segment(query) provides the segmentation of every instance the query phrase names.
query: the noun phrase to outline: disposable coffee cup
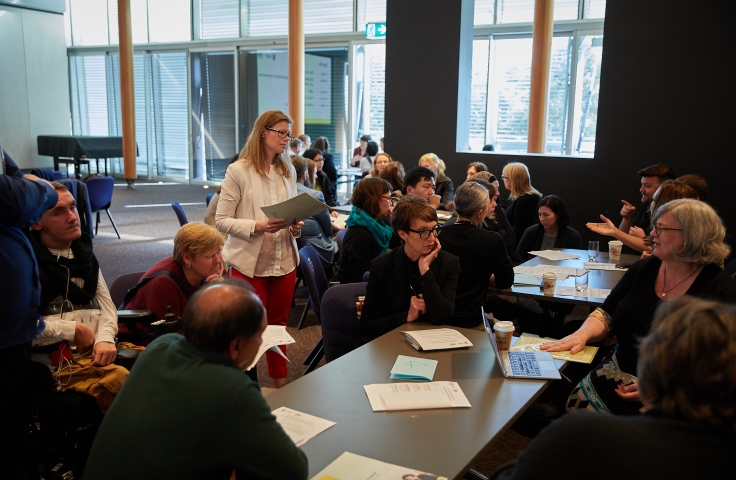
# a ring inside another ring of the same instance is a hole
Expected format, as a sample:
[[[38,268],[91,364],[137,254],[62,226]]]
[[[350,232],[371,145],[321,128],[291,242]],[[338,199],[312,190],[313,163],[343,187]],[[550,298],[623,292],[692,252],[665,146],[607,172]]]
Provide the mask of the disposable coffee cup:
[[[623,245],[621,241],[609,241],[609,256],[610,260],[620,260],[620,257]]]
[[[509,350],[511,346],[511,341],[515,328],[512,322],[508,321],[497,321],[494,325],[494,331],[496,340],[499,350]]]
[[[557,277],[555,273],[549,272],[543,274],[541,283],[540,288],[545,296],[552,296],[554,295]]]

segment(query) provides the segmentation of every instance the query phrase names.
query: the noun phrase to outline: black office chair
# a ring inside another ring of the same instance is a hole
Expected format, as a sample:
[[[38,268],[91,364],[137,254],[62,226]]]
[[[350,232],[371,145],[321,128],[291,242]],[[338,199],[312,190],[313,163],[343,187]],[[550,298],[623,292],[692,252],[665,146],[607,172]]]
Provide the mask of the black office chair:
[[[324,293],[321,304],[321,312],[322,338],[324,350],[324,356],[327,364],[354,349],[353,340],[359,332],[360,328],[357,312],[356,296],[365,296],[367,283],[357,283],[337,285],[330,288]]]
[[[211,201],[214,196],[214,193],[211,193],[206,196],[206,203],[207,207],[208,207]]]

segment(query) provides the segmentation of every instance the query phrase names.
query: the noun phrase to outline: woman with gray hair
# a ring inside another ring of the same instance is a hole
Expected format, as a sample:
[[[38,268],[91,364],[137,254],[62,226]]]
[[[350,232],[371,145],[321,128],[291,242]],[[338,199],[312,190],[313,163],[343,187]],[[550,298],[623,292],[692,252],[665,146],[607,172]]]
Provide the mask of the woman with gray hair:
[[[507,253],[504,242],[499,235],[481,228],[482,222],[495,207],[495,199],[490,198],[488,190],[478,183],[468,182],[461,185],[455,192],[454,205],[457,220],[454,224],[443,227],[442,232],[444,250],[457,256],[460,260],[460,274],[458,282],[455,311],[448,324],[459,327],[470,328],[482,328],[481,308],[485,302],[488,286],[493,275],[497,288],[508,288],[513,284],[514,274],[512,265]]]
[[[692,199],[678,199],[664,204],[655,211],[652,221],[653,252],[651,257],[640,260],[633,264],[602,305],[591,314],[577,331],[560,340],[543,344],[542,349],[552,352],[570,350],[574,355],[587,344],[617,338],[618,343],[612,355],[606,358],[588,374],[573,391],[567,402],[568,410],[583,408],[597,411],[624,414],[637,414],[643,406],[638,397],[638,382],[634,374],[638,358],[638,339],[646,335],[650,329],[655,309],[663,302],[687,295],[732,303],[736,302],[736,284],[719,266],[731,250],[724,242],[725,228],[721,219],[708,204]]]

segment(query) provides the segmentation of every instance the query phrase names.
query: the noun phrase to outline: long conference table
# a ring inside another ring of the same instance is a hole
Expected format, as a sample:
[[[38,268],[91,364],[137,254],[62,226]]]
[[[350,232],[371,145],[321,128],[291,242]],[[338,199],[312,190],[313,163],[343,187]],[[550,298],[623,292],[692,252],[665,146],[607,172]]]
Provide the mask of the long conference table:
[[[541,300],[584,305],[596,307],[600,306],[606,299],[593,297],[577,296],[566,296],[558,295],[556,288],[562,286],[575,287],[575,278],[571,276],[563,280],[557,280],[554,296],[545,296],[538,286],[515,285],[508,289],[501,289],[493,287],[489,287],[489,293]],[[618,283],[625,273],[624,269],[614,270],[589,270],[588,288],[611,289]],[[553,261],[540,257],[535,257],[520,266],[531,267],[539,265],[549,265],[573,267],[577,269],[582,269],[588,260],[587,250],[567,249],[559,249],[563,252],[578,255],[579,259]],[[633,263],[641,258],[640,255],[622,254],[618,260],[610,260],[608,252],[600,252],[597,261],[599,263],[613,263],[617,264],[628,263]]]
[[[470,348],[420,353],[405,342],[399,331],[441,328],[426,324],[406,324],[359,348],[270,394],[265,397],[272,409],[286,407],[336,422],[333,426],[308,441],[302,448],[309,460],[310,479],[346,451],[386,462],[453,478],[461,478],[483,454],[533,402],[547,387],[548,381],[504,379],[486,332],[458,328],[474,345]],[[461,408],[383,412],[373,412],[363,388],[366,384],[393,383],[388,374],[399,355],[436,359],[438,363],[433,381],[456,381],[471,404],[471,408]],[[559,367],[564,367],[564,362],[556,361]]]

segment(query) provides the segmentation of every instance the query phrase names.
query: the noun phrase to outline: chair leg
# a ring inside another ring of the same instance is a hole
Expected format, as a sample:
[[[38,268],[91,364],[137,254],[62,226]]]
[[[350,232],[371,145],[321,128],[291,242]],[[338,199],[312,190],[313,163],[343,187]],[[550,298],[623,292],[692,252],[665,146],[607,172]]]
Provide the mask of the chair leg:
[[[306,358],[303,363],[303,365],[308,365],[312,362],[314,357],[319,353],[322,348],[323,350],[323,340],[321,337],[320,339],[313,349],[310,352]]]
[[[315,348],[319,347],[319,349],[310,362],[308,367],[303,374],[304,376],[311,372],[315,370],[318,364],[324,356],[324,347],[322,344],[322,340],[320,340]],[[310,356],[312,355],[310,352]]]
[[[100,211],[97,211],[96,214],[96,218],[95,233],[95,237],[98,233],[98,229],[100,221]]]
[[[119,232],[115,223],[109,211],[109,209],[106,209],[106,212],[114,228],[119,239],[121,238]],[[98,219],[99,217],[99,211],[98,213]]]
[[[301,330],[303,328],[303,324],[306,318],[307,313],[309,309],[310,305],[309,301],[307,301],[302,312],[297,328],[297,330]]]

